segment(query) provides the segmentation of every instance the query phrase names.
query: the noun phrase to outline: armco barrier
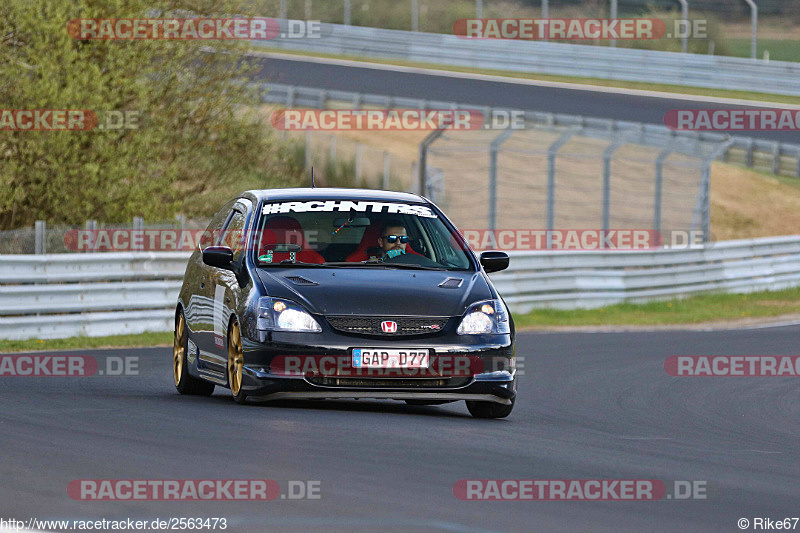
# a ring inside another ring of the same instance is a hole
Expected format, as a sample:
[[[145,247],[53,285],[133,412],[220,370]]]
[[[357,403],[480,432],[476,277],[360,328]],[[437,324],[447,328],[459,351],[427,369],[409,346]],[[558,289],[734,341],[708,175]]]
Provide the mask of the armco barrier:
[[[491,275],[496,286],[514,312],[526,312],[534,308],[589,308],[623,302],[641,302],[713,291],[748,292],[800,286],[800,235],[720,242],[708,247],[688,250],[622,251],[554,251],[512,252],[510,269]],[[57,338],[81,335],[94,336],[172,330],[176,299],[189,253],[119,253],[32,255],[0,255],[0,339]]]
[[[454,35],[425,33],[323,23],[320,38],[284,39],[252,42],[252,46],[372,58],[395,59],[414,62],[506,71],[620,80],[791,95],[800,95],[800,63],[683,53],[535,41],[482,39],[478,40],[464,39]]]
[[[527,312],[534,308],[591,308],[625,302],[641,302],[679,297],[710,291],[733,292],[750,292],[762,290],[776,290],[800,285],[800,235],[719,242],[707,247],[690,250],[658,250],[642,252],[614,251],[544,251],[512,253],[511,268],[492,276],[495,285],[512,309],[518,312]]]
[[[183,252],[138,252],[124,253],[25,255],[0,255],[0,339],[55,338],[78,336],[100,336],[171,330],[176,299],[190,254]]]

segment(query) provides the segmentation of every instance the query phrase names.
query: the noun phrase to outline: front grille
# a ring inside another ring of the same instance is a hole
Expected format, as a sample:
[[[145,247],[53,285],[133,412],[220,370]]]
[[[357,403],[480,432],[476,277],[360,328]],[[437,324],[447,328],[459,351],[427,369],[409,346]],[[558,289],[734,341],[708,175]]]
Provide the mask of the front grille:
[[[468,384],[472,379],[468,377],[437,379],[424,378],[408,379],[378,378],[355,378],[349,377],[345,378],[329,377],[306,377],[307,381],[313,385],[333,387],[368,388],[451,388],[460,387]]]
[[[332,328],[342,332],[367,335],[373,335],[389,337],[397,337],[434,334],[443,331],[449,317],[386,317],[364,316],[328,316],[327,319]],[[393,333],[384,333],[381,326],[383,321],[392,321],[397,323],[397,331]]]

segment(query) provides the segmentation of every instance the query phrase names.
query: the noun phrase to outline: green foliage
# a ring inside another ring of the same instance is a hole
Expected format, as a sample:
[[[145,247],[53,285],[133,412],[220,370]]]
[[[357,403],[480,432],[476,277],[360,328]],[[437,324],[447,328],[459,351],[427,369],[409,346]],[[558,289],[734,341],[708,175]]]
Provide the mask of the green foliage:
[[[75,224],[91,218],[109,222],[126,221],[139,214],[147,219],[167,219],[180,212],[197,217],[213,214],[223,201],[244,188],[289,185],[296,183],[300,170],[291,164],[285,148],[271,138],[257,112],[258,94],[239,82],[251,69],[240,62],[248,41],[148,40],[74,40],[67,32],[67,20],[83,18],[152,18],[154,10],[163,13],[195,13],[202,16],[248,15],[240,0],[4,0],[0,5],[0,100],[2,109],[82,109],[96,111],[101,117],[107,111],[138,112],[138,129],[75,131],[0,131],[0,229],[29,225],[36,219]]]

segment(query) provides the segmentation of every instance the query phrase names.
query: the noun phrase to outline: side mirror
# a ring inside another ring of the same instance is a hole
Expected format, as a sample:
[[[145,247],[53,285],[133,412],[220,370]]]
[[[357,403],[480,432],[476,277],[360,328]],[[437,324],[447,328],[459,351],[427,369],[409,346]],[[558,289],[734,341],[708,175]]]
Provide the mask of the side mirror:
[[[509,257],[507,253],[498,251],[485,251],[480,254],[480,262],[484,269],[488,273],[501,271],[509,267]]]
[[[233,253],[231,248],[223,246],[210,246],[202,250],[203,263],[210,266],[225,269],[232,269]]]

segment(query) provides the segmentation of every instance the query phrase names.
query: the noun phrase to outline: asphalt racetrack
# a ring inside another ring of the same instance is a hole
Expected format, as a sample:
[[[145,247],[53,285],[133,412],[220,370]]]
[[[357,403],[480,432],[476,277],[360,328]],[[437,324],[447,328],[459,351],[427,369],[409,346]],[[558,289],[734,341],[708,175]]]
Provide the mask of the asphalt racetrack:
[[[449,102],[578,115],[593,117],[664,125],[664,114],[674,109],[749,109],[738,105],[600,91],[586,85],[586,90],[454,77],[460,73],[449,76],[424,73],[415,73],[303,60],[271,57],[255,59],[262,67],[256,77],[263,81],[326,89],[435,100]],[[797,131],[738,131],[729,133],[740,136],[791,143],[797,143]],[[774,107],[755,102],[756,107]]]
[[[211,399],[179,396],[172,385],[170,348],[68,352],[93,355],[104,369],[108,357],[138,357],[139,375],[123,377],[0,377],[0,472],[0,518],[165,520],[171,517],[226,517],[229,531],[451,531],[593,531],[736,531],[739,518],[781,519],[800,516],[800,420],[800,380],[786,377],[670,377],[663,368],[669,355],[796,355],[800,341],[800,326],[731,331],[671,331],[624,333],[520,333],[518,355],[525,361],[516,408],[507,420],[471,419],[462,401],[438,407],[412,407],[399,402],[354,400],[236,405],[220,387]],[[460,479],[663,479],[669,492],[675,480],[705,481],[706,499],[643,501],[461,501],[454,496],[453,485]],[[75,501],[66,493],[69,481],[83,479],[273,479],[285,494],[289,481],[320,481],[320,499],[309,500],[276,499],[268,502],[212,501]]]

